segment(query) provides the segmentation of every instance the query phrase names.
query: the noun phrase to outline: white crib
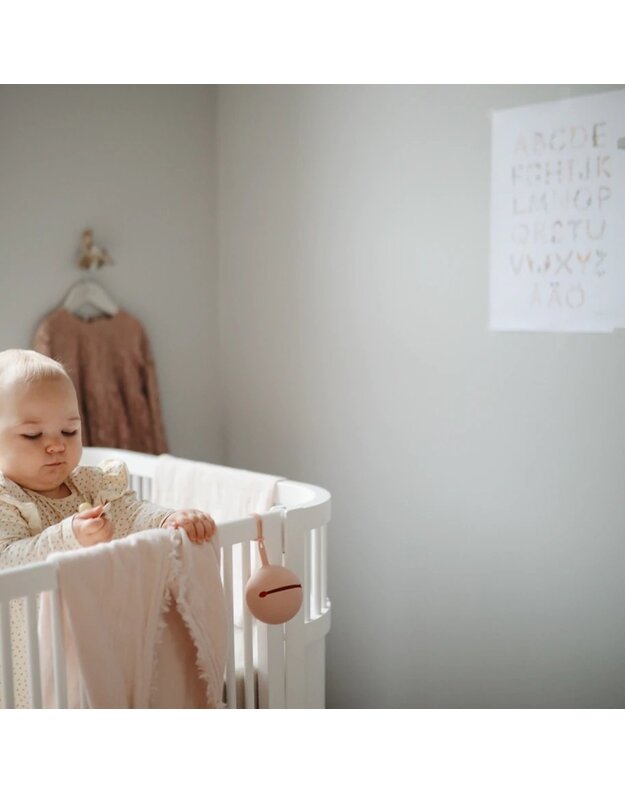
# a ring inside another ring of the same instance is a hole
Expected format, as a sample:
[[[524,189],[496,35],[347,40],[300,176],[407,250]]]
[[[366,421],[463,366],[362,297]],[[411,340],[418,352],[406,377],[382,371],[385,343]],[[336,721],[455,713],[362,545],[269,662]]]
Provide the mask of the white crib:
[[[229,614],[229,650],[224,686],[224,700],[228,708],[323,708],[325,704],[325,637],[330,627],[331,604],[327,594],[327,526],[330,519],[330,494],[320,487],[291,481],[280,481],[278,485],[278,504],[262,517],[265,544],[271,563],[283,564],[297,573],[303,584],[303,604],[298,614],[285,625],[271,626],[257,621],[243,605],[241,625],[235,624],[234,603],[245,605],[243,594],[246,582],[259,563],[256,540],[256,520],[252,517],[218,524],[222,577]],[[12,599],[24,599],[26,606],[30,685],[33,707],[42,707],[37,623],[37,595],[48,590],[53,592],[53,631],[57,706],[64,708],[67,704],[64,655],[61,640],[62,630],[55,563],[44,562],[0,572],[0,659],[2,663],[2,703],[6,709],[14,706],[12,673],[9,604]],[[149,500],[156,456],[122,450],[102,448],[85,448],[81,464],[96,465],[106,458],[116,457],[128,464],[132,486],[140,498]]]

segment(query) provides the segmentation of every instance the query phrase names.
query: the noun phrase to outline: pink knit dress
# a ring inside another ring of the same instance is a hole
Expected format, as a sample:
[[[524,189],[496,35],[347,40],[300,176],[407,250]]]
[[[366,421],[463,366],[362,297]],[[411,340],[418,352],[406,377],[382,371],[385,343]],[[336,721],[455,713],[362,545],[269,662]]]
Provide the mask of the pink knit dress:
[[[168,452],[161,411],[155,366],[148,339],[142,326],[136,318],[121,309],[114,315],[84,319],[61,307],[44,318],[37,329],[33,341],[34,349],[62,363],[66,368],[76,388],[82,420],[82,441],[85,446],[112,447],[156,454]]]

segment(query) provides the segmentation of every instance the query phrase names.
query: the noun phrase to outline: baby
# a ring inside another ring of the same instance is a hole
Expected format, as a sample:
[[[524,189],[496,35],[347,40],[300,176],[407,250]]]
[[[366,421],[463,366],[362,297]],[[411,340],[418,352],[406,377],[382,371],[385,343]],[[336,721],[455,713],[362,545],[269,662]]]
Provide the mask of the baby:
[[[208,514],[195,510],[170,510],[138,499],[128,486],[128,472],[123,462],[111,460],[98,467],[78,466],[82,452],[80,418],[76,394],[71,380],[62,365],[45,356],[30,350],[7,350],[0,353],[0,569],[44,560],[50,552],[90,546],[152,527],[184,529],[192,542],[200,543],[211,540],[216,524]],[[85,502],[96,506],[85,510]]]

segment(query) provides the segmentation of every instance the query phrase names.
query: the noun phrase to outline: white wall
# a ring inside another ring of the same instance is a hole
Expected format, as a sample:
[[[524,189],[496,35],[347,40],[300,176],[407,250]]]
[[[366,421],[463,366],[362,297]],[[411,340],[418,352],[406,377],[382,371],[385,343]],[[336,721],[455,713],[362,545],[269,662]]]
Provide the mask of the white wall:
[[[328,705],[338,707],[625,707],[625,502],[624,341],[619,335],[498,334],[487,331],[490,110],[605,89],[599,86],[228,87],[219,90],[220,294],[226,460],[233,465],[279,473],[327,486],[333,494],[329,583],[333,604],[333,624],[328,643]]]
[[[60,303],[71,284],[84,275],[73,263],[83,229],[92,225],[97,243],[107,246],[118,264],[95,273],[121,306],[138,317],[148,333],[156,361],[167,433],[173,454],[219,460],[222,454],[218,399],[218,274],[216,228],[216,88],[203,86],[0,86],[0,348],[30,346],[33,332],[41,317]]]
[[[154,347],[168,432],[174,454],[217,460],[323,484],[334,493],[329,569],[334,621],[328,643],[328,704],[332,706],[625,706],[624,450],[622,336],[488,333],[489,110],[596,90],[599,86],[397,87],[221,87],[167,86],[1,86],[0,96],[0,347],[26,346],[39,319],[58,304],[80,273],[71,263],[82,229],[90,224],[119,264],[97,274],[122,305],[142,320]],[[218,273],[216,205],[219,192],[220,273]]]

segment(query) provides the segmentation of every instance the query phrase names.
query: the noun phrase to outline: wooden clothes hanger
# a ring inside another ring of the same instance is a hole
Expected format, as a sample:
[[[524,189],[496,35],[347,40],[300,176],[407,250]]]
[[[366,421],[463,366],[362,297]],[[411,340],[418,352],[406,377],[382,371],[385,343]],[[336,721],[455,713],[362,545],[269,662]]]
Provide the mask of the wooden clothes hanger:
[[[63,303],[63,308],[86,319],[101,314],[113,316],[119,311],[117,304],[100,284],[92,279],[81,279],[69,291]],[[90,272],[104,264],[112,264],[112,260],[106,250],[96,247],[93,243],[93,232],[88,228],[83,234],[79,265]]]
[[[99,283],[92,279],[83,279],[76,283],[69,291],[63,303],[63,308],[71,312],[80,316],[90,315],[86,308],[90,306],[102,313],[111,316],[115,315],[119,310],[119,308],[113,299]]]

